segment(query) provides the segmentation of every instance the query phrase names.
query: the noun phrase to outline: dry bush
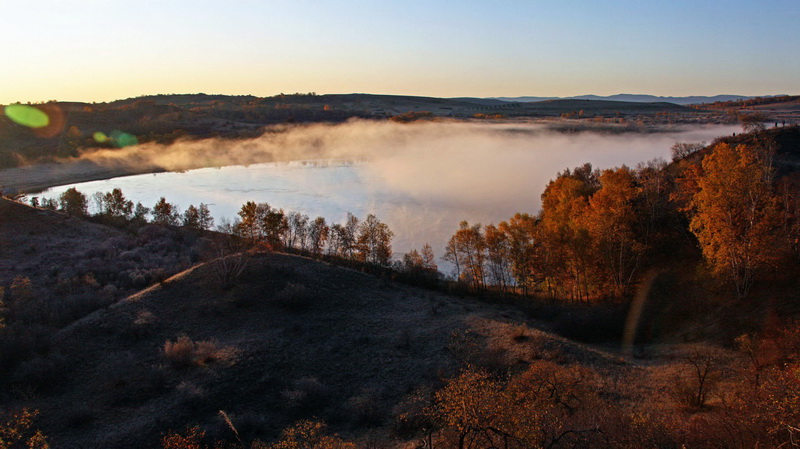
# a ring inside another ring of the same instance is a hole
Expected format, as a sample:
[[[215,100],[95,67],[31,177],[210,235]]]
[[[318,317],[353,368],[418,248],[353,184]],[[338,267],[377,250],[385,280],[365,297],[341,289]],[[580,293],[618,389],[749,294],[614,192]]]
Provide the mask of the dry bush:
[[[401,438],[407,439],[433,428],[434,426],[428,411],[432,405],[433,393],[431,389],[426,388],[422,388],[414,391],[406,397],[394,407],[393,412],[395,420],[393,429],[395,434]]]
[[[514,327],[511,332],[511,339],[515,342],[523,342],[528,340],[529,338],[527,334],[527,326],[521,324]]]
[[[485,371],[468,370],[450,381],[435,394],[435,404],[430,410],[431,417],[441,429],[431,436],[431,442],[442,448],[489,447],[521,448],[540,447],[592,447],[609,444],[599,424],[598,412],[605,413],[611,406],[599,396],[598,375],[589,369],[577,366],[563,367],[550,362],[538,362],[523,374],[505,382]]]
[[[373,388],[363,388],[359,393],[351,397],[346,401],[345,406],[353,420],[359,425],[364,426],[372,426],[380,424],[386,414],[385,409],[382,403],[380,391]]]
[[[306,287],[300,284],[288,283],[282,290],[274,295],[273,302],[283,309],[296,312],[303,310],[309,307],[312,301],[313,297]]]
[[[0,412],[0,449],[9,449],[25,447],[29,449],[45,449],[50,448],[42,431],[33,430],[33,422],[38,414],[38,410],[23,409],[15,412]]]
[[[225,364],[229,365],[235,362],[237,354],[236,349],[230,346],[221,346],[216,340],[196,341],[192,341],[187,335],[182,335],[177,338],[175,342],[168,340],[165,343],[163,349],[163,355],[172,366],[176,368],[183,368],[195,366],[205,366],[213,363],[218,364]]]
[[[146,309],[141,309],[143,310],[138,311],[135,319],[132,323],[136,326],[149,326],[153,325],[156,319],[154,314],[150,311]]]
[[[681,366],[674,376],[670,391],[671,395],[676,402],[687,407],[698,409],[704,408],[711,395],[715,394],[723,377],[726,360],[721,352],[712,348],[698,347],[691,349],[683,358]]]
[[[396,349],[401,350],[407,351],[411,349],[412,337],[411,331],[407,329],[403,329],[395,336],[393,345]]]
[[[330,389],[315,377],[306,377],[295,380],[292,384],[291,387],[283,390],[281,395],[288,410],[296,414],[305,414],[314,413],[322,409],[327,405],[330,394]]]
[[[187,403],[187,404],[193,408],[203,402],[206,396],[205,390],[201,387],[189,381],[183,381],[176,386],[176,390],[180,393]]]
[[[184,435],[171,431],[161,439],[162,449],[203,449],[207,447],[202,441],[205,436],[205,431],[201,430],[198,426],[187,428]]]
[[[473,332],[469,331],[453,331],[450,336],[450,340],[447,348],[459,362],[466,366],[472,366],[484,369],[496,374],[502,374],[507,372],[510,366],[506,356],[506,352],[503,348],[486,346],[485,339]]]
[[[279,441],[273,444],[266,444],[257,440],[251,445],[251,449],[356,449],[356,445],[340,438],[336,435],[326,435],[326,424],[320,421],[302,420],[283,430]]]
[[[12,382],[18,386],[24,386],[28,389],[40,393],[50,393],[65,381],[65,374],[71,366],[70,360],[63,356],[51,352],[51,354],[35,357],[20,363],[14,372],[12,378]]]
[[[800,377],[800,344],[800,328],[795,322],[770,330],[769,335],[739,339],[739,345],[748,353],[750,366],[744,372],[736,389],[726,398],[723,422],[730,437],[743,442],[742,446],[754,447],[759,446],[795,447],[800,439]]]
[[[34,294],[31,280],[28,277],[18,276],[14,278],[10,287],[10,292],[11,298],[14,303],[23,303],[33,300]]]

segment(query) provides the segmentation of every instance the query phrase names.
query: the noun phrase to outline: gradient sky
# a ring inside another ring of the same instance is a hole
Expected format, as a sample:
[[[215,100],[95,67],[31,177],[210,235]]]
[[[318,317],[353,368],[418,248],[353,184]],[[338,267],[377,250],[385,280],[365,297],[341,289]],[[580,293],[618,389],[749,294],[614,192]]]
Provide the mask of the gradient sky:
[[[355,92],[438,96],[565,96],[585,94],[643,93],[674,96],[728,94],[756,95],[800,93],[800,0],[750,1],[644,1],[482,1],[232,0],[224,1],[0,0],[0,28],[6,38],[0,47],[0,103],[55,100],[104,101],[156,93],[206,93],[272,95],[282,92],[350,93]]]

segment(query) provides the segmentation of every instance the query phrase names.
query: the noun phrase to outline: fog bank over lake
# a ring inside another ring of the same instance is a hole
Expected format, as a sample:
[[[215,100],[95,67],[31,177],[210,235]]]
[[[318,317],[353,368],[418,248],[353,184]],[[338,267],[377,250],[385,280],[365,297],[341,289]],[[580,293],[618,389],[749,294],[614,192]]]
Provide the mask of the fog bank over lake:
[[[218,223],[221,217],[232,219],[245,201],[267,202],[274,207],[325,217],[330,222],[341,222],[349,210],[361,219],[373,212],[395,232],[394,251],[399,254],[429,242],[440,257],[444,245],[462,219],[485,224],[505,220],[516,212],[537,213],[541,194],[548,181],[559,171],[589,162],[599,169],[626,164],[630,166],[658,157],[669,159],[670,147],[676,142],[704,142],[739,131],[737,126],[682,126],[651,133],[607,133],[585,132],[567,134],[551,131],[539,124],[502,124],[449,122],[405,125],[391,122],[358,122],[335,125],[314,125],[294,127],[243,142],[215,140],[100,152],[84,156],[100,164],[140,164],[157,169],[189,171],[130,176],[73,185],[86,195],[121,188],[128,198],[151,207],[162,196],[184,209],[190,204],[207,203]],[[46,197],[55,197],[71,186],[59,186],[41,194]],[[267,160],[304,159],[300,161],[257,163]],[[222,164],[223,168],[191,168]]]

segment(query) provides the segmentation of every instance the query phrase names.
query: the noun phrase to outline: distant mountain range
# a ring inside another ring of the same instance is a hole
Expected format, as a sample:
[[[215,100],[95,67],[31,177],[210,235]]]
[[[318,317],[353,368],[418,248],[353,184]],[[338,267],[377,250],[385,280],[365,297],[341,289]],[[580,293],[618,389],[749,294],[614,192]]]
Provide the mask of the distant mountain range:
[[[599,100],[648,103],[661,102],[667,102],[680,105],[711,103],[719,101],[733,101],[754,98],[753,96],[731,95],[699,96],[674,97],[672,96],[658,96],[642,94],[619,94],[607,96],[601,96],[589,94],[569,97],[540,97],[532,96],[510,97],[493,97],[479,100],[493,101],[514,102],[534,102],[558,99]],[[779,95],[768,95],[763,97],[781,96]]]

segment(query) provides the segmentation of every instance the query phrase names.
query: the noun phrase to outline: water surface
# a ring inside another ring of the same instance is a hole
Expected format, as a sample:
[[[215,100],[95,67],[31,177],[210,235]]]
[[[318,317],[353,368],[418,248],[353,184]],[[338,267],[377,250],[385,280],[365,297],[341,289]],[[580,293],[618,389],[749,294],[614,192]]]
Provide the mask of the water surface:
[[[373,147],[361,147],[353,158],[334,157],[314,160],[244,165],[122,177],[53,188],[43,193],[44,197],[54,197],[73,186],[86,195],[121,188],[127,197],[151,207],[162,195],[183,209],[192,204],[207,203],[217,222],[223,217],[232,219],[245,201],[266,202],[277,208],[305,213],[311,217],[324,216],[329,222],[342,222],[348,211],[361,218],[372,212],[389,225],[395,234],[393,245],[396,255],[430,242],[439,258],[446,242],[462,220],[487,224],[505,220],[516,212],[536,213],[540,206],[540,195],[547,183],[558,171],[588,162],[599,168],[610,168],[624,164],[631,166],[658,157],[669,159],[670,146],[676,142],[699,142],[735,132],[737,128],[724,126],[678,128],[651,134],[628,133],[611,135],[586,132],[568,135],[541,131],[541,126],[463,128],[465,132],[423,133],[417,138],[405,133],[403,138],[366,139]],[[331,155],[342,156],[342,151],[331,151]],[[337,145],[346,146],[348,141],[339,141]]]

